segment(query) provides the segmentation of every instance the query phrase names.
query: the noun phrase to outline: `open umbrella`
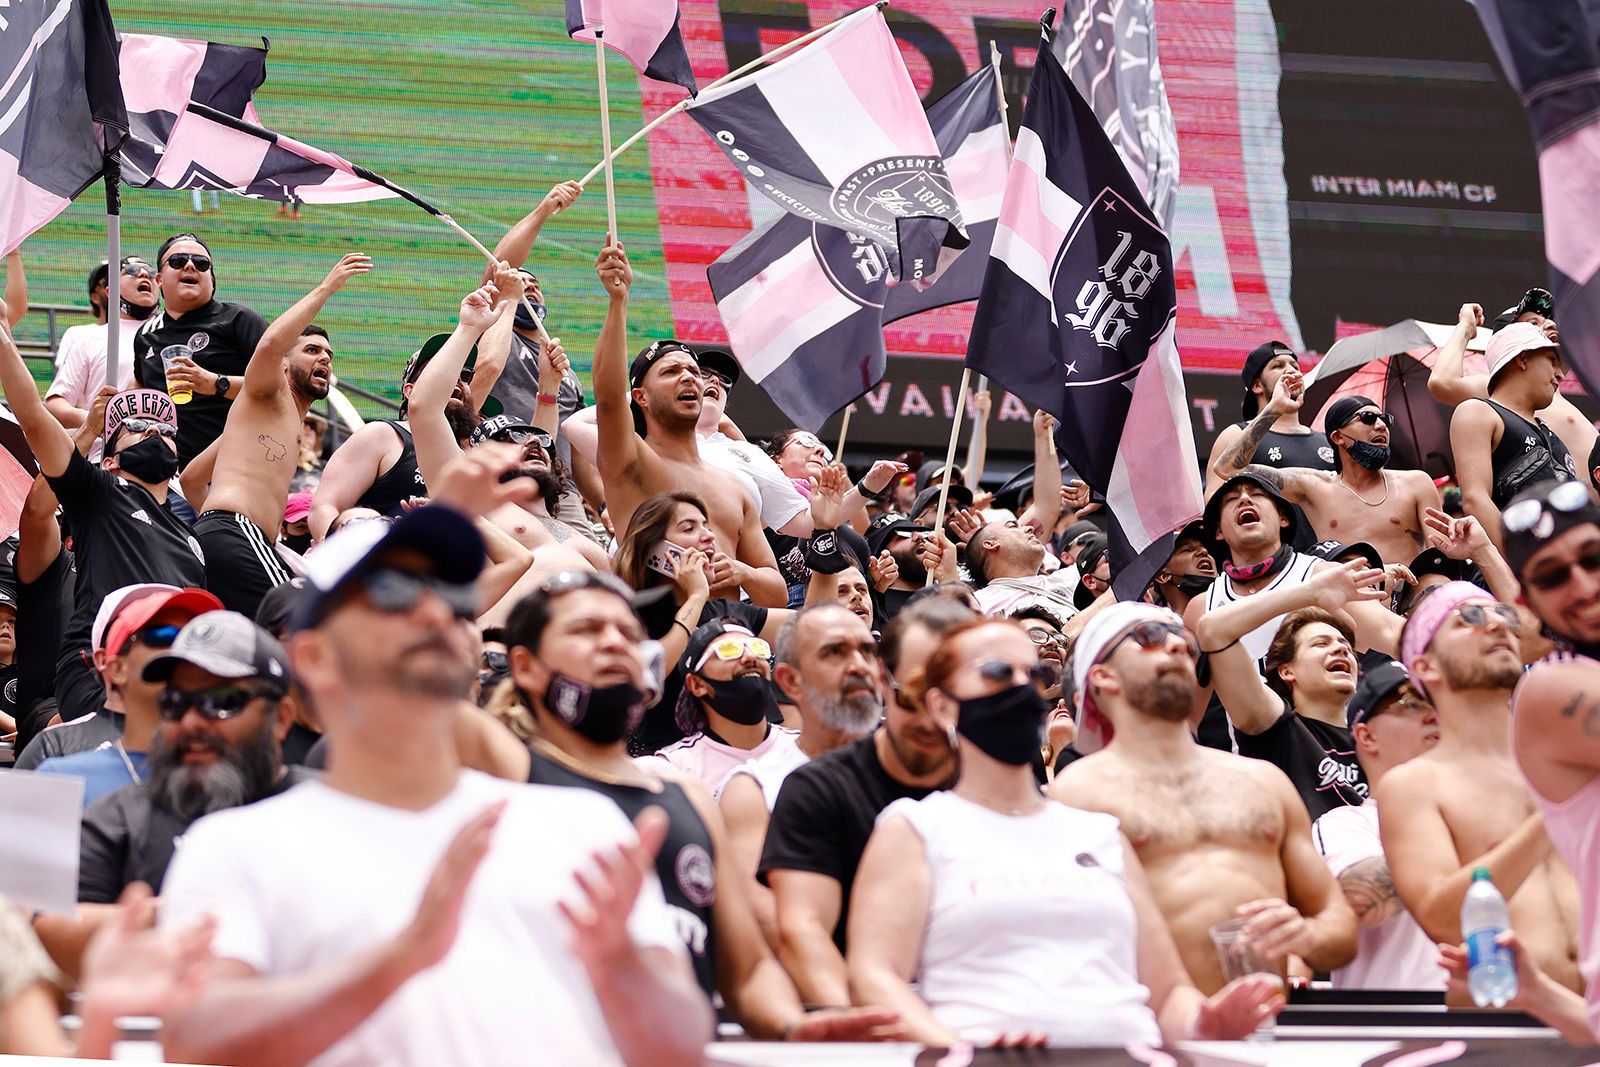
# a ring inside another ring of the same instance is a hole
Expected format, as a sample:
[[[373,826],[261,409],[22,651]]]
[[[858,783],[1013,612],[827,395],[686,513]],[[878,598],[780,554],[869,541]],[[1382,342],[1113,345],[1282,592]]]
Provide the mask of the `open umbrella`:
[[[1327,407],[1340,396],[1368,396],[1396,417],[1396,432],[1391,440],[1393,468],[1419,468],[1434,477],[1455,476],[1449,443],[1449,426],[1453,408],[1432,398],[1426,385],[1439,348],[1449,339],[1454,327],[1412,320],[1338,340],[1306,377],[1307,396],[1305,410],[1317,412],[1311,426],[1322,431]],[[1463,372],[1470,375],[1487,372],[1482,352],[1492,334],[1482,327],[1469,343]]]

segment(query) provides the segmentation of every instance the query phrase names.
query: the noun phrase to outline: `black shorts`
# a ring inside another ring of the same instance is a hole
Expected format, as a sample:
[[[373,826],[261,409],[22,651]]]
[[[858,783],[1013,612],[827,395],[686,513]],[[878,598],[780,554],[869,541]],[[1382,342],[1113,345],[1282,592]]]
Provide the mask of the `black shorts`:
[[[201,513],[193,528],[195,537],[201,545],[206,563],[206,588],[223,602],[226,608],[254,619],[260,601],[270,589],[289,582],[293,577],[261,529],[243,514],[225,510],[214,510]]]

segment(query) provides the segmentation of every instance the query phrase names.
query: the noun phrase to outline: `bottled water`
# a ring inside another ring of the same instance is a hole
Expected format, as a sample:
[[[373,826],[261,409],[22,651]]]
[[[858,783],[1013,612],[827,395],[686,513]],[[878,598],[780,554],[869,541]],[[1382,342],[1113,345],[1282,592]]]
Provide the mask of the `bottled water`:
[[[1494,884],[1487,868],[1474,868],[1471,885],[1462,905],[1461,926],[1466,942],[1469,963],[1468,984],[1474,1003],[1480,1007],[1503,1007],[1518,994],[1518,986],[1514,955],[1508,947],[1496,943],[1496,939],[1509,925],[1508,909],[1504,898]]]

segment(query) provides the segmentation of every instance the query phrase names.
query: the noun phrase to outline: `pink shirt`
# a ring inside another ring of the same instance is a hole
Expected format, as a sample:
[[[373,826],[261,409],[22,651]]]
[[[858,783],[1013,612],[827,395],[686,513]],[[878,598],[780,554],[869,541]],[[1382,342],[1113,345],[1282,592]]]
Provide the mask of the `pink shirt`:
[[[798,731],[774,725],[764,740],[753,749],[739,748],[714,740],[702,732],[697,732],[653,754],[635,758],[636,764],[645,770],[658,771],[664,764],[697,778],[716,794],[732,770],[748,761],[760,758],[777,750],[797,749]]]

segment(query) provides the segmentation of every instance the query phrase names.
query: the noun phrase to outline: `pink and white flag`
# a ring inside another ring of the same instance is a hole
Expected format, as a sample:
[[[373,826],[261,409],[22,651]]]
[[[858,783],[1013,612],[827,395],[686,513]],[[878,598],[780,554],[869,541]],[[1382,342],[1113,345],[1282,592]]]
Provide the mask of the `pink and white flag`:
[[[569,35],[575,39],[593,42],[599,29],[603,44],[627,58],[640,73],[654,80],[682,85],[693,97],[698,89],[679,25],[680,14],[677,0],[565,0]]]

